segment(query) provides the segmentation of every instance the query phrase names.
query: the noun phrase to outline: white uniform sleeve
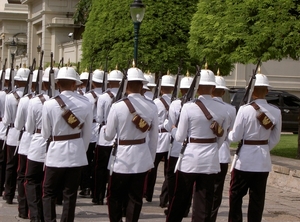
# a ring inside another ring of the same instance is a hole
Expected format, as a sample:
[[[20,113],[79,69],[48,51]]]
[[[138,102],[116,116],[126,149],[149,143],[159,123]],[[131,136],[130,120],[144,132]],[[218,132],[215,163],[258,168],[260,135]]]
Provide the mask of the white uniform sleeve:
[[[107,123],[104,129],[104,138],[109,141],[113,140],[115,137],[117,133],[118,119],[117,114],[115,110],[115,105],[113,104],[108,115],[107,119]]]
[[[51,136],[52,132],[51,120],[50,121],[49,113],[47,107],[47,103],[46,101],[43,107],[42,116],[42,128],[41,133],[43,137],[43,138],[47,139]]]
[[[279,114],[276,120],[277,120],[277,121],[273,130],[271,130],[271,132],[269,140],[269,148],[270,150],[274,148],[280,140],[281,131],[282,125],[282,118],[281,114]]]
[[[6,126],[7,126],[11,123],[12,117],[12,111],[13,113],[10,97],[11,99],[11,94],[10,94],[6,96],[5,103],[4,116],[2,120],[3,124]]]
[[[153,112],[153,119],[151,123],[151,128],[149,132],[149,142],[148,144],[153,161],[154,163],[157,148],[158,138],[158,132],[157,127],[158,129],[158,117],[157,110],[156,110],[154,111]]]
[[[24,99],[20,99],[20,101],[17,108],[16,116],[15,120],[14,125],[17,130],[23,130],[21,129],[25,126],[26,116],[26,108],[23,107],[26,105],[24,104],[28,102],[25,98]]]
[[[35,121],[35,116],[33,112],[35,110],[33,109],[34,107],[31,101],[32,101],[34,100],[30,100],[28,106],[28,110],[26,122],[25,127],[26,127],[26,131],[32,134],[34,132],[36,124]]]
[[[98,97],[97,105],[96,120],[97,122],[101,124],[104,120],[104,109],[102,95]]]
[[[81,129],[82,135],[83,140],[86,151],[88,150],[88,148],[92,132],[92,128],[93,116],[92,106],[88,106],[87,111],[86,109],[87,114],[86,119],[85,117],[83,128]]]
[[[189,124],[189,118],[187,112],[187,107],[185,104],[182,109],[179,121],[177,130],[174,137],[176,141],[181,143],[186,139],[187,135],[188,128]],[[172,132],[172,136],[175,131],[173,128]]]
[[[237,142],[243,139],[244,132],[245,128],[244,123],[243,111],[243,107],[240,107],[235,120],[232,131],[229,132],[228,137],[229,141],[233,142]]]

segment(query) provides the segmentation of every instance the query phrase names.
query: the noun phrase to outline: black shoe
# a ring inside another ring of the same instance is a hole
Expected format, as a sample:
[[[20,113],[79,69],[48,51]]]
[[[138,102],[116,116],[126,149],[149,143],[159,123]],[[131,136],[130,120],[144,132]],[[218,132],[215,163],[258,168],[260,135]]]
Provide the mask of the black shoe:
[[[93,199],[92,201],[93,205],[104,205],[104,201],[102,200],[98,201],[100,200]]]
[[[34,219],[30,219],[30,222],[41,222],[41,220],[40,219],[36,219],[32,218]]]
[[[184,216],[184,218],[187,217],[188,217],[189,211],[188,209],[184,214],[183,218]]]
[[[13,204],[13,203],[12,199],[6,199],[6,203],[9,204]]]
[[[164,212],[165,216],[169,215],[168,214],[168,209],[165,209]]]
[[[29,216],[25,215],[19,213],[18,217],[22,218],[23,219],[28,219],[28,217]]]
[[[90,189],[88,188],[84,189],[83,190],[79,192],[79,195],[83,197],[89,197],[90,195]]]
[[[160,206],[162,208],[167,208],[168,206],[168,204],[164,203],[160,203],[159,207]]]

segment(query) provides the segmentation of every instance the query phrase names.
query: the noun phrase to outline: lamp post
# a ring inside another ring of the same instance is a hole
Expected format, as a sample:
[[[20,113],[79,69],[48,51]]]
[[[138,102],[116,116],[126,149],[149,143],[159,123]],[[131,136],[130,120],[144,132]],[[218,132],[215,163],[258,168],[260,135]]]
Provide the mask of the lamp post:
[[[41,47],[39,44],[37,47],[38,57],[40,57]]]
[[[130,10],[131,16],[134,26],[134,57],[135,63],[137,66],[138,52],[138,37],[140,26],[141,23],[144,17],[145,11],[145,6],[142,2],[141,0],[134,0],[134,1],[130,6]]]
[[[17,45],[13,37],[13,41],[10,43],[10,47],[9,45],[12,61],[12,69],[13,67],[15,57],[15,54],[17,50]]]

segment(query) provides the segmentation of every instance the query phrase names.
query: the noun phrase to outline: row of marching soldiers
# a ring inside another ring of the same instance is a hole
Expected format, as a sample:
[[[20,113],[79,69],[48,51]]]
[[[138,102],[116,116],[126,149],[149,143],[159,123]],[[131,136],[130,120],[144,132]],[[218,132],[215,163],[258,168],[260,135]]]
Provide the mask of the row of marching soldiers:
[[[28,218],[32,221],[56,221],[55,205],[61,191],[63,198],[63,209],[61,221],[74,221],[78,187],[82,188],[79,195],[91,195],[93,204],[103,205],[106,197],[110,221],[121,221],[124,215],[127,221],[138,221],[142,207],[144,196],[148,202],[152,201],[158,165],[164,158],[165,179],[160,197],[160,206],[166,209],[167,221],[180,221],[188,214],[193,197],[193,221],[216,221],[217,213],[222,200],[224,182],[230,160],[229,144],[230,130],[235,128],[234,122],[236,115],[235,108],[223,102],[222,97],[227,88],[224,79],[206,68],[201,71],[200,79],[195,83],[196,78],[185,77],[179,82],[182,96],[194,91],[187,103],[182,103],[183,99],[175,99],[171,95],[175,85],[175,78],[170,75],[163,75],[160,84],[160,96],[151,95],[151,87],[155,87],[153,76],[144,74],[140,69],[133,67],[124,72],[115,69],[106,76],[110,87],[103,92],[102,87],[105,71],[95,70],[92,76],[92,91],[82,88],[88,85],[88,75],[84,73],[80,75],[71,67],[63,67],[54,71],[57,88],[55,95],[50,99],[46,92],[49,88],[49,69],[46,69],[43,78],[43,91],[34,96],[34,86],[32,92],[23,95],[29,70],[25,68],[19,69],[14,77],[16,88],[9,92],[3,89],[0,93],[1,110],[2,142],[5,146],[2,155],[8,159],[1,162],[6,163],[4,193],[7,204],[12,204],[17,183],[18,191],[19,218]],[[274,134],[272,146],[278,142],[278,128],[280,137],[281,119],[276,111],[272,110],[274,127],[270,133]],[[260,212],[264,202],[260,199],[258,204],[254,204],[256,212]],[[238,206],[243,195],[239,195],[236,201]],[[259,133],[267,138],[271,135]],[[256,138],[254,145],[261,141]],[[231,210],[231,215],[235,214],[235,210]],[[126,86],[124,77],[128,78]],[[200,96],[194,100],[196,93]],[[18,137],[22,139],[17,145]],[[23,135],[19,137],[21,130]],[[235,138],[236,141],[243,138]]]

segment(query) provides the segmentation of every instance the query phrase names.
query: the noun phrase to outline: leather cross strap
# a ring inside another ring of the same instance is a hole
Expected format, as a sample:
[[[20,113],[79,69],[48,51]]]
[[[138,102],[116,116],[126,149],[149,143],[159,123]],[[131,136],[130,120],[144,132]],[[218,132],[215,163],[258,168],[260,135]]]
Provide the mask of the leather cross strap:
[[[106,93],[111,97],[109,98],[114,98],[115,97],[111,91],[109,90],[106,91]]]
[[[166,110],[168,111],[169,110],[169,106],[163,97],[161,97],[160,100],[163,104]]]
[[[271,120],[266,114],[266,113],[261,111],[259,106],[254,102],[253,101],[250,105],[258,112],[257,118],[259,122],[264,128],[268,130],[269,129],[273,130],[275,126]]]
[[[143,139],[131,140],[119,140],[119,145],[133,145],[142,144],[146,142],[146,140],[144,137]]]
[[[20,96],[16,93],[18,92],[14,91],[12,93],[17,101],[19,102],[20,98]]]
[[[29,94],[27,95],[29,99],[32,99],[33,95],[34,94]]]
[[[90,91],[90,92],[95,100],[95,104],[97,104],[97,99],[98,97],[94,91]]]
[[[213,117],[212,116],[205,106],[202,102],[201,100],[197,99],[195,102],[196,106],[197,104],[198,106],[202,111],[208,120],[211,120]]]
[[[2,117],[0,117],[0,123],[2,121]]]
[[[44,96],[42,95],[44,94],[40,94],[39,96],[38,94],[38,97],[40,100],[43,105],[46,100]]]
[[[122,101],[124,101],[128,108],[130,112],[131,113],[135,113],[136,111],[132,104],[129,100],[130,99],[126,98]]]
[[[192,143],[213,143],[217,142],[217,139],[215,138],[209,138],[205,139],[199,138],[191,138],[190,136],[189,142]]]
[[[78,91],[80,95],[84,95],[83,91],[80,89]]]
[[[164,133],[169,132],[164,128],[163,127],[160,131],[160,133]]]
[[[66,135],[56,136],[52,136],[51,139],[53,141],[60,141],[69,140],[76,139],[81,137],[81,134],[79,133],[75,134]]]
[[[243,144],[248,145],[267,145],[268,144],[268,140],[243,140]]]
[[[64,119],[69,126],[74,129],[74,128],[78,127],[80,130],[83,126],[83,122],[82,124],[80,121],[70,109],[66,109],[66,105],[60,96],[59,95],[54,98],[58,103],[59,105],[64,111],[62,114],[63,119]]]

